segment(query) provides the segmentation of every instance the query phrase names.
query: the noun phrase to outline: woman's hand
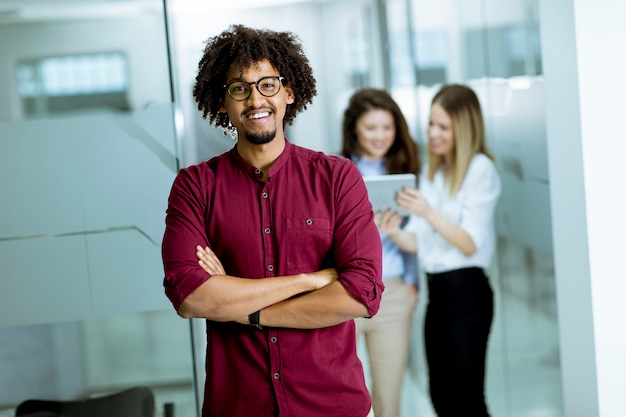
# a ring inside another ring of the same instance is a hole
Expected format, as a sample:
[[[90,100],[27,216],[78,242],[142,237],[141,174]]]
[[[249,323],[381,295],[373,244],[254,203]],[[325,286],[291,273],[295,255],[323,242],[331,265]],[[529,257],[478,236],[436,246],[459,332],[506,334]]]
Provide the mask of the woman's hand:
[[[418,190],[410,187],[405,187],[397,194],[396,203],[402,208],[413,214],[424,218],[428,218],[432,211],[432,208],[428,202]]]
[[[226,273],[221,262],[217,256],[208,247],[202,248],[199,244],[196,248],[196,256],[198,259],[198,263],[202,268],[206,272],[212,275],[226,275]]]
[[[387,235],[392,236],[399,232],[401,230],[399,226],[402,221],[403,217],[395,211],[389,209],[383,212],[378,212],[374,213],[374,221],[376,225],[382,233]]]
[[[415,304],[418,302],[419,298],[419,292],[417,286],[413,284],[405,284],[407,290],[411,296]]]

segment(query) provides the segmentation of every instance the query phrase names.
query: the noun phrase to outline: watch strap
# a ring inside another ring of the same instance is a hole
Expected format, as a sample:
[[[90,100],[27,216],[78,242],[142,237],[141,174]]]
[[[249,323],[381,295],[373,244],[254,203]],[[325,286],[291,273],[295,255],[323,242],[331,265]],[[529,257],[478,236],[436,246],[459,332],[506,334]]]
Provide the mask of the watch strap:
[[[249,321],[251,326],[255,327],[259,330],[263,328],[261,324],[260,323],[260,310],[257,311],[249,315]]]

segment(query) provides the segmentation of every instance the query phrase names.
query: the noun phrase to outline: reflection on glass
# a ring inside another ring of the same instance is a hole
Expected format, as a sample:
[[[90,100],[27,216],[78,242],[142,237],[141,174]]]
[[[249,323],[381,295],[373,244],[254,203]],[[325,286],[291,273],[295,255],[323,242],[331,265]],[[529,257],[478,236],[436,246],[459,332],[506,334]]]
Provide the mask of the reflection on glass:
[[[464,76],[467,79],[477,79],[483,77],[493,77],[508,78],[516,76],[529,75],[533,76],[541,74],[541,53],[539,43],[539,32],[537,27],[526,25],[524,21],[518,24],[512,24],[495,27],[491,27],[487,30],[480,28],[469,28],[463,33],[464,39],[465,60],[467,64]],[[483,60],[485,55],[489,56],[488,61]]]
[[[197,415],[194,392],[189,323],[176,315],[163,293],[160,247],[169,188],[179,167],[174,122],[164,8],[161,0],[67,2],[60,0],[34,0],[27,2],[0,1],[0,54],[7,65],[0,68],[0,188],[0,261],[3,283],[0,305],[0,416],[11,415],[18,403],[28,398],[75,399],[117,391],[136,385],[147,385],[155,391],[158,414],[172,405],[178,417]]]
[[[35,60],[30,60],[19,63],[16,71],[17,77],[17,88],[23,102],[25,116],[42,116],[67,112],[92,109],[126,111],[130,110],[127,94],[128,90],[128,63],[125,54],[119,52],[109,53],[85,54],[43,58]]]
[[[417,83],[420,85],[430,86],[443,83],[447,80],[447,64],[448,37],[445,31],[421,31],[415,38],[415,45],[416,49],[415,53],[416,59],[415,65],[417,74]]]
[[[370,44],[368,40],[369,8],[364,8],[362,12],[363,15],[357,14],[349,21],[347,35],[348,50],[350,70],[349,70],[351,82],[350,87],[357,89],[369,85],[371,81],[371,68],[370,61],[371,53]]]
[[[133,386],[147,386],[154,392],[157,412],[160,416],[167,403],[171,405],[178,416],[192,416],[196,414],[195,398],[193,394],[192,362],[188,323],[167,311],[122,315],[105,319],[20,326],[0,327],[0,338],[3,342],[0,357],[0,383],[4,387],[0,392],[0,416],[14,417],[12,411],[20,402],[29,398],[52,399],[72,399],[99,396],[116,392]]]

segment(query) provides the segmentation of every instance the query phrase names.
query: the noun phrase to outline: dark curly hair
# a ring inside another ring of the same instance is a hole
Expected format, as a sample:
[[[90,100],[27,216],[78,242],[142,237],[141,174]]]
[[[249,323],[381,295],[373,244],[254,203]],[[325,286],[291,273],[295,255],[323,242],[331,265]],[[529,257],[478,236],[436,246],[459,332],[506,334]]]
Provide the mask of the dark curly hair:
[[[341,154],[348,158],[361,158],[361,153],[356,134],[356,125],[358,120],[362,115],[371,110],[384,110],[391,113],[395,124],[396,136],[392,145],[384,158],[384,163],[388,174],[413,173],[419,176],[421,165],[419,147],[410,134],[406,120],[399,106],[387,91],[373,88],[365,88],[354,92],[344,113],[342,132],[343,138]]]
[[[287,106],[282,125],[291,125],[298,113],[306,109],[316,94],[316,82],[307,58],[304,54],[298,37],[290,32],[280,32],[250,28],[242,25],[231,25],[228,29],[206,41],[203,55],[199,63],[193,95],[203,116],[218,127],[228,127],[229,119],[227,113],[220,113],[219,110],[226,93],[224,86],[227,74],[232,65],[238,65],[241,71],[262,60],[267,59],[285,79],[284,84],[292,89],[295,97],[293,103]]]

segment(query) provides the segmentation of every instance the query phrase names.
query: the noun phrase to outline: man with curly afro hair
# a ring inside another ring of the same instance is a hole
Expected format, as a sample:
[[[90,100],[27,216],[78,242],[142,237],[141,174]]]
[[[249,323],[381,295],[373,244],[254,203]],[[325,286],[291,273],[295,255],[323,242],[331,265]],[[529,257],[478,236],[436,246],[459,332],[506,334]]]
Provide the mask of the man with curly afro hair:
[[[362,365],[356,354],[355,317],[372,317],[378,310],[384,287],[381,278],[381,242],[361,175],[350,160],[299,147],[286,139],[284,130],[316,95],[316,81],[298,38],[294,34],[234,25],[207,41],[198,69],[194,94],[204,118],[238,137],[231,151],[179,171],[169,197],[162,251],[165,274],[164,290],[181,318],[204,318],[207,324],[206,382],[202,417],[233,417],[367,417],[371,412],[371,399],[367,390]]]

